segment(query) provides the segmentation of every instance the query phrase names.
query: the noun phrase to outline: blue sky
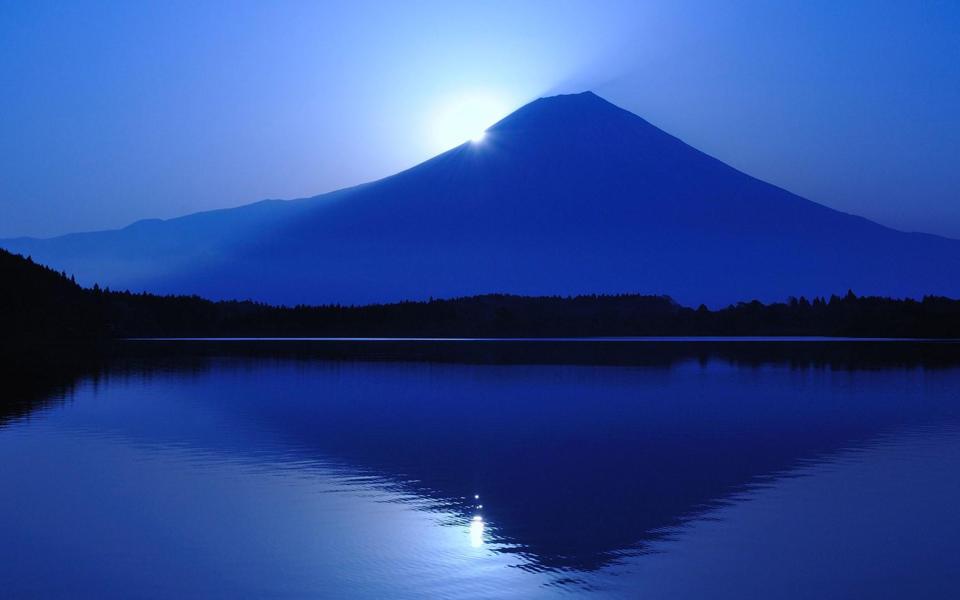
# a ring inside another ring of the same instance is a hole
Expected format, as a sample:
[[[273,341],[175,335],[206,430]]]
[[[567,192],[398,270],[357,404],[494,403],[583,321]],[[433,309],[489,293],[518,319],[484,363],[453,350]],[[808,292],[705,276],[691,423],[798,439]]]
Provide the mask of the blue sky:
[[[591,89],[735,167],[817,201],[897,228],[960,236],[960,3],[859,1],[699,2],[579,2],[72,2],[4,2],[0,13],[0,236],[45,235],[122,226],[140,218],[163,217],[269,199],[307,196],[391,174],[438,153],[484,121],[542,95]]]

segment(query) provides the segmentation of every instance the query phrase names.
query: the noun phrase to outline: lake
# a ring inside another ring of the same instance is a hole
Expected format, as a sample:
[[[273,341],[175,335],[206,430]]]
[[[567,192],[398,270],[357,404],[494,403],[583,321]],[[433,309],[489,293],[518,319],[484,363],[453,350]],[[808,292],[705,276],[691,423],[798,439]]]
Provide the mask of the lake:
[[[871,342],[590,341],[586,342],[246,341],[231,342],[132,341],[103,357],[68,369],[62,359],[39,364],[32,378],[11,372],[0,414],[0,594],[12,598],[607,598],[955,598],[960,596],[960,350],[955,343]]]

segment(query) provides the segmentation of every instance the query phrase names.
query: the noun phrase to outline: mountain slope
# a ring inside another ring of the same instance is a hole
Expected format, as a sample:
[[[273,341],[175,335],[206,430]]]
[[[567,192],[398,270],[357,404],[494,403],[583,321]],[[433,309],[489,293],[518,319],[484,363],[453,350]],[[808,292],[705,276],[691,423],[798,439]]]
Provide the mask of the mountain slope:
[[[250,298],[277,303],[356,303],[484,293],[555,294],[639,292],[670,294],[684,304],[722,304],[748,298],[780,299],[790,295],[827,295],[853,289],[860,293],[897,296],[960,295],[960,242],[928,235],[903,233],[824,207],[742,173],[694,149],[638,117],[588,93],[540,99],[525,106],[490,128],[482,143],[467,143],[393,177],[313,198],[288,202],[273,201],[164,221],[142,222],[118,231],[83,234],[45,240],[6,240],[1,245],[77,274],[81,281],[167,293],[195,293],[214,298]]]

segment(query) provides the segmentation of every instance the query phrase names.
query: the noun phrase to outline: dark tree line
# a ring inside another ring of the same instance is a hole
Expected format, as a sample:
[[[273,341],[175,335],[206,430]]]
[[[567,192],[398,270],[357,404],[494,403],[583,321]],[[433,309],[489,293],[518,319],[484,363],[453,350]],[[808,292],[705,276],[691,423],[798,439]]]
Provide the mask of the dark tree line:
[[[928,296],[919,301],[857,296],[852,292],[828,298],[793,298],[783,303],[744,302],[718,310],[683,307],[667,296],[609,295],[530,297],[495,294],[452,299],[362,306],[313,306],[279,307],[246,301],[213,302],[194,296],[160,296],[80,287],[71,278],[21,256],[0,250],[0,324],[4,339],[77,339],[131,337],[556,337],[607,336],[823,336],[960,338],[960,300]]]

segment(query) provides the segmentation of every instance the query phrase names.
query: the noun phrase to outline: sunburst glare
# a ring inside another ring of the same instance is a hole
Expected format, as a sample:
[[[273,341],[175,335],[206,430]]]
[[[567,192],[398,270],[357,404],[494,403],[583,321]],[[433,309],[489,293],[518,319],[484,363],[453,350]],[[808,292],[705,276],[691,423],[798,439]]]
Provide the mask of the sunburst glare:
[[[487,128],[509,114],[510,106],[500,96],[487,92],[480,93],[465,93],[451,98],[437,114],[434,125],[434,140],[437,150],[445,150],[469,141],[480,143],[485,137]]]

